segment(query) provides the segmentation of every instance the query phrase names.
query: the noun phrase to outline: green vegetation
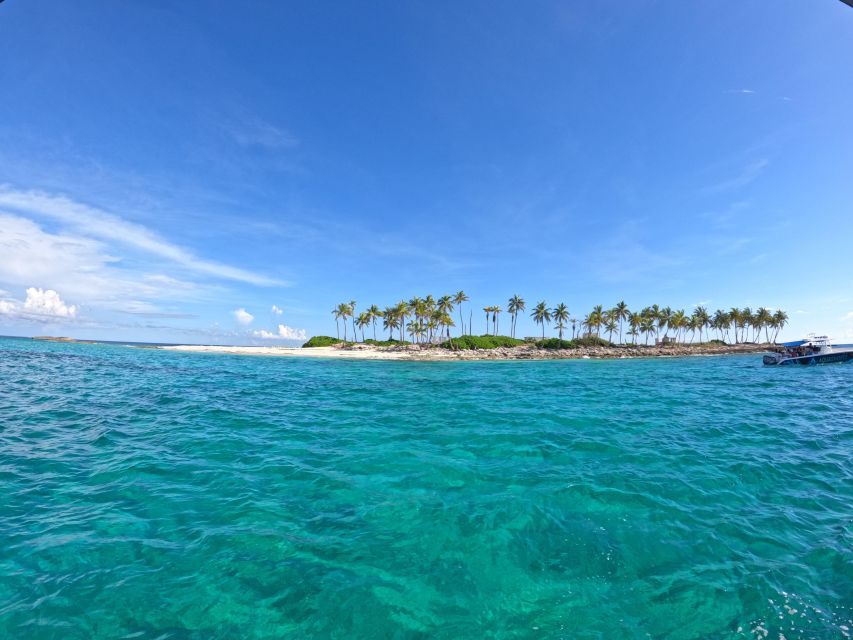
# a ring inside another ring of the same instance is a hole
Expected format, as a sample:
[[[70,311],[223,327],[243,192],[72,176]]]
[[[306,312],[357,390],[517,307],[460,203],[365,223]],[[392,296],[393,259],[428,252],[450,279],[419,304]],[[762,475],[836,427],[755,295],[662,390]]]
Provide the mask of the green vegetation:
[[[607,347],[614,346],[611,342],[595,336],[585,336],[583,337],[579,337],[573,340],[574,344],[579,347],[596,347],[594,346]]]
[[[562,349],[575,349],[579,345],[574,341],[564,340],[557,338],[548,338],[546,339],[536,341],[535,345],[539,348],[551,350]]]
[[[343,343],[344,341],[338,338],[327,336],[314,336],[301,346],[303,348],[322,347],[331,346],[337,344]]]
[[[545,301],[539,301],[530,315],[534,322],[542,327],[541,341],[546,341],[546,328],[553,326],[558,335],[557,342],[547,341],[548,345],[570,343],[578,346],[609,345],[617,333],[618,343],[636,345],[641,335],[644,344],[687,344],[708,342],[715,330],[715,339],[723,343],[758,342],[763,337],[766,342],[774,342],[788,320],[787,314],[779,309],[773,312],[763,306],[754,312],[750,308],[718,310],[711,315],[704,306],[697,306],[692,313],[655,304],[633,313],[622,300],[608,310],[598,304],[585,316],[572,317],[567,304],[561,303],[551,309]],[[485,314],[485,336],[470,336],[472,317],[466,325],[461,304],[470,300],[463,290],[454,295],[415,297],[381,309],[376,304],[356,316],[355,301],[340,303],[332,310],[338,330],[336,339],[321,336],[316,339],[348,341],[350,325],[353,340],[359,340],[359,328],[362,342],[375,345],[410,344],[404,339],[407,333],[412,343],[466,349],[486,349],[501,346],[515,346],[502,341],[515,339],[518,315],[526,310],[526,302],[518,294],[509,298],[506,309],[510,315],[512,337],[498,336],[501,307],[495,304],[482,307]],[[384,341],[376,341],[376,325],[379,318],[389,338]],[[455,308],[459,309],[459,338],[451,338],[451,329],[458,326],[451,317]],[[373,327],[373,340],[365,340],[366,327]],[[327,346],[336,342],[313,344],[314,339],[304,346]],[[572,341],[563,340],[563,336],[570,326]]]
[[[525,344],[523,340],[516,339],[508,336],[496,336],[490,335],[474,336],[466,335],[443,342],[439,346],[440,348],[459,350],[482,350],[493,349],[501,347],[513,347]]]
[[[363,341],[364,344],[376,346],[402,346],[411,344],[410,342],[393,339],[385,340],[377,340],[369,338]]]
[[[576,349],[582,347],[610,347],[614,345],[606,340],[593,336],[574,338],[573,340],[562,340],[558,338],[549,338],[542,340],[538,340],[534,343],[538,348],[549,349]]]

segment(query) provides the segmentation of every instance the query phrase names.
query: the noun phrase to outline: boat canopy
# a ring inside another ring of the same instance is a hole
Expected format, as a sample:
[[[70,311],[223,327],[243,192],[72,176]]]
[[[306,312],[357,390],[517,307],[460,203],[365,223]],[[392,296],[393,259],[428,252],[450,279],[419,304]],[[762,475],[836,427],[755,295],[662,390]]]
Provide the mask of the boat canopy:
[[[801,346],[807,343],[809,341],[805,340],[797,340],[799,341],[795,341],[783,343],[782,342],[780,346],[787,347],[796,347]]]

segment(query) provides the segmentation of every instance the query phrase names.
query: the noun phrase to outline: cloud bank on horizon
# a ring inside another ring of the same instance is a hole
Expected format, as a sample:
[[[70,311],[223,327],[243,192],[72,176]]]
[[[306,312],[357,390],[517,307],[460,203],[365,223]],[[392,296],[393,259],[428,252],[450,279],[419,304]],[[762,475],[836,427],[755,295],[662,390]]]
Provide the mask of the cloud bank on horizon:
[[[155,21],[145,8],[126,4],[108,14],[91,7],[3,3],[0,9],[0,80],[7,96],[0,104],[0,334],[30,335],[54,330],[84,338],[223,343],[293,343],[315,334],[335,334],[331,309],[342,300],[384,306],[409,297],[467,291],[474,311],[521,293],[529,303],[567,304],[574,317],[623,299],[634,309],[656,303],[689,310],[701,300],[710,308],[785,308],[792,318],[784,337],[814,331],[853,341],[853,266],[844,258],[853,228],[852,129],[841,126],[853,109],[853,90],[834,61],[853,59],[850,10],[839,3],[778,7],[770,23],[760,5],[739,5],[724,13],[696,5],[497,6],[478,1],[427,12],[411,6],[321,7],[265,6],[245,16],[213,12],[201,23],[190,6],[160,6]],[[520,334],[538,333],[530,317],[519,318]],[[200,72],[214,62],[217,77]]]

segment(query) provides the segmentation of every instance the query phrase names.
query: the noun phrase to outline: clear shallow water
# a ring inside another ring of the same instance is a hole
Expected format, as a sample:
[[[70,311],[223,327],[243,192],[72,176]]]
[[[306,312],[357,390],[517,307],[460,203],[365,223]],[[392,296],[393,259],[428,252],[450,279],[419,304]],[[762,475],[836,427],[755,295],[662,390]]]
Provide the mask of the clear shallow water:
[[[485,363],[346,362],[169,353],[105,345],[67,345],[0,339],[0,638],[752,638],[847,638],[853,630],[853,365],[787,369],[763,368],[757,356],[660,360]]]

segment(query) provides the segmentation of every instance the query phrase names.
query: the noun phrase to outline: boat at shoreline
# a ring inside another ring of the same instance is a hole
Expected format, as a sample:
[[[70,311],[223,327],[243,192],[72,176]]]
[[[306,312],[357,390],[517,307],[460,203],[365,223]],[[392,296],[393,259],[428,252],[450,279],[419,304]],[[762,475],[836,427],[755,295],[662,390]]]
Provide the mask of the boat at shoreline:
[[[774,352],[763,356],[763,363],[768,366],[785,365],[811,365],[847,362],[853,359],[853,347],[846,345],[842,347],[834,347],[827,336],[817,336],[811,334],[802,340],[780,344]]]

